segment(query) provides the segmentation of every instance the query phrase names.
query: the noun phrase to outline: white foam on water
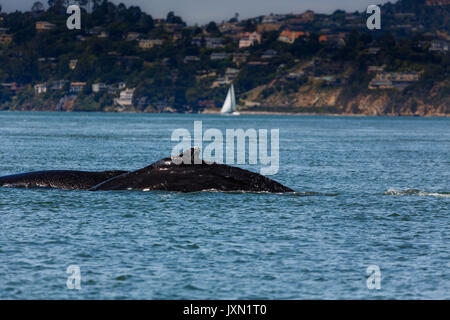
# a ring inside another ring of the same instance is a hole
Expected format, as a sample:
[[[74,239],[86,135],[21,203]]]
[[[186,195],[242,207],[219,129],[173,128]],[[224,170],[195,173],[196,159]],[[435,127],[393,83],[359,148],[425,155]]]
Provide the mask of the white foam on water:
[[[386,195],[398,196],[411,195],[420,196],[424,197],[429,196],[439,197],[450,198],[450,193],[448,192],[441,192],[443,193],[436,192],[432,192],[416,189],[409,189],[399,190],[391,188],[390,188],[383,194]]]

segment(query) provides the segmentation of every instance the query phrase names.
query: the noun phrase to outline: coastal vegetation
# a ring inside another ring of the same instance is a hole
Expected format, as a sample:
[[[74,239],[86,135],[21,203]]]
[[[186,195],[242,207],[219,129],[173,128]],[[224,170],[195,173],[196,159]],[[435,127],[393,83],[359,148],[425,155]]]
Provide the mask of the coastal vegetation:
[[[403,0],[382,5],[382,30],[370,31],[365,26],[366,12],[347,12],[338,10],[328,15],[310,11],[281,15],[270,15],[240,20],[238,14],[227,21],[209,23],[202,26],[186,24],[181,17],[171,11],[161,20],[135,6],[116,5],[106,0],[77,1],[82,8],[82,30],[67,30],[66,0],[51,0],[46,3],[35,2],[28,12],[0,13],[0,110],[110,111],[145,112],[213,112],[220,107],[230,84],[234,83],[241,111],[265,112],[418,115],[450,115],[450,57],[448,49],[450,41],[450,6],[448,1]]]

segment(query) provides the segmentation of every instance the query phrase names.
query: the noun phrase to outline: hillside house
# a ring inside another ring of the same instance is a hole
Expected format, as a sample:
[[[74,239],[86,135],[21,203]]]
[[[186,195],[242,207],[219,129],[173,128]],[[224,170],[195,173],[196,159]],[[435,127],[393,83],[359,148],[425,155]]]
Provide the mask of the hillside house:
[[[241,37],[239,43],[239,48],[244,48],[253,46],[256,43],[261,43],[261,34],[257,32],[245,32],[241,34]]]
[[[174,33],[182,30],[184,26],[183,24],[171,23],[164,23],[163,27],[166,32],[170,33]]]
[[[380,73],[384,71],[384,66],[370,66],[369,65],[367,73],[368,72],[369,73]]]
[[[262,33],[264,32],[277,31],[281,29],[282,25],[278,23],[266,23],[262,24],[258,24],[257,27],[257,32]]]
[[[115,102],[119,105],[123,107],[130,106],[133,104],[133,97],[135,89],[127,89],[120,92],[120,97],[117,99],[115,99]]]
[[[369,89],[398,89],[402,90],[414,83],[419,81],[420,75],[418,72],[382,72],[376,74],[375,78],[370,81],[369,85]]]
[[[135,32],[132,32],[128,33],[126,37],[126,41],[134,41],[139,40],[139,39],[142,35],[139,33]]]
[[[264,52],[264,53],[261,57],[261,59],[268,60],[268,59],[272,59],[276,57],[278,57],[278,52],[272,49],[269,49]]]
[[[46,62],[53,63],[51,62],[56,62],[57,60],[57,58],[53,57],[40,57],[39,59],[38,57],[38,62],[44,63]]]
[[[220,87],[226,85],[230,85],[236,78],[239,73],[240,69],[228,68],[227,69],[224,76],[223,77],[219,77],[213,82],[211,87],[213,88]]]
[[[56,91],[57,90],[63,90],[68,82],[69,81],[63,80],[58,80],[54,81],[50,81],[47,85],[48,89]]]
[[[238,32],[236,31],[241,29],[241,27],[237,26],[237,23],[226,22],[222,22],[218,27],[221,33],[226,34],[232,34]]]
[[[279,41],[290,44],[294,43],[296,39],[297,39],[300,37],[305,37],[309,35],[307,32],[301,31],[297,31],[285,30],[283,31],[282,31],[278,38],[278,42]]]
[[[71,82],[70,87],[70,92],[73,93],[77,93],[81,92],[86,85],[86,82]]]
[[[337,43],[340,39],[344,40],[347,35],[347,33],[343,32],[339,33],[332,34],[334,33],[328,34],[323,34],[319,36],[319,42],[323,43],[326,42],[333,42]]]
[[[430,52],[432,52],[447,53],[449,50],[449,42],[441,40],[433,40],[429,49]]]
[[[229,54],[225,52],[219,52],[215,53],[212,53],[210,57],[211,60],[222,60],[228,58]]]
[[[206,38],[205,39],[206,47],[210,49],[215,49],[224,47],[224,39],[222,38],[218,38],[208,37]]]
[[[0,86],[10,91],[11,93],[16,94],[23,90],[24,88],[24,86],[19,85],[15,82],[9,82],[7,83],[1,83]]]
[[[191,43],[192,45],[201,47],[203,45],[203,41],[202,37],[193,37],[191,41]]]
[[[47,21],[40,21],[36,22],[36,29],[38,32],[50,30],[54,29],[56,26],[56,25],[51,23]]]
[[[108,86],[104,83],[96,83],[92,84],[92,91],[95,93],[103,92],[108,90]]]
[[[186,56],[183,61],[184,63],[195,62],[200,61],[200,58],[197,56]]]
[[[48,84],[43,83],[41,84],[36,84],[34,87],[35,94],[40,95],[38,94],[46,93],[48,88],[47,85]]]
[[[162,45],[164,41],[160,39],[143,39],[139,41],[139,46],[140,48],[145,50],[150,49],[156,46],[160,46]]]
[[[217,76],[217,73],[215,71],[201,70],[202,71],[198,71],[196,76],[195,77],[197,82],[201,81],[203,79],[215,77]]]

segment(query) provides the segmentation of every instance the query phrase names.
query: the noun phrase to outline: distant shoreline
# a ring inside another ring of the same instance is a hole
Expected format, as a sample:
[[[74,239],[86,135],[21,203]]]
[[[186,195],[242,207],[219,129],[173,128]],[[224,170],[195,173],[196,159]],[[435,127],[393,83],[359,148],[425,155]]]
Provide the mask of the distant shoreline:
[[[341,116],[350,117],[406,117],[429,118],[436,117],[449,118],[450,114],[439,114],[423,115],[401,114],[379,114],[373,115],[365,114],[343,113],[329,113],[293,112],[286,112],[264,111],[239,111],[241,115],[266,115],[289,116],[324,116],[337,117]],[[168,112],[163,112],[159,113],[155,112],[147,112],[125,111],[67,111],[45,110],[0,110],[0,112],[27,112],[34,113],[39,112],[62,113],[108,113],[113,114],[117,113],[128,114],[164,114],[168,115],[172,114],[201,115],[220,115],[220,111],[209,111],[197,113]]]
[[[366,117],[376,117],[380,116],[395,117],[425,117],[423,118],[430,117],[450,117],[450,114],[437,114],[425,115],[403,114],[376,114],[372,115],[366,114],[344,113],[323,113],[301,112],[287,112],[265,111],[242,111],[238,110],[241,115],[293,115],[302,116],[300,115],[309,116],[343,116]],[[200,114],[220,114],[220,111],[207,111]]]

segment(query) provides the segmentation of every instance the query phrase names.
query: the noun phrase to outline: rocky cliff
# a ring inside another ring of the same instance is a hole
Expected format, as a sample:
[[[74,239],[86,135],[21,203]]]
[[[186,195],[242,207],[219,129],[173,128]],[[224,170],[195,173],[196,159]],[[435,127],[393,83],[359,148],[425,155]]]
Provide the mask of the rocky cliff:
[[[401,91],[392,89],[380,90],[359,90],[354,92],[345,86],[320,88],[316,86],[304,85],[295,93],[276,92],[264,98],[263,92],[269,86],[261,86],[247,93],[241,103],[245,106],[241,109],[250,112],[275,112],[298,113],[337,114],[360,115],[389,115],[394,116],[398,115],[413,116],[450,116],[450,94],[446,93],[449,83],[438,83],[429,90],[417,92],[416,88],[411,88]]]

